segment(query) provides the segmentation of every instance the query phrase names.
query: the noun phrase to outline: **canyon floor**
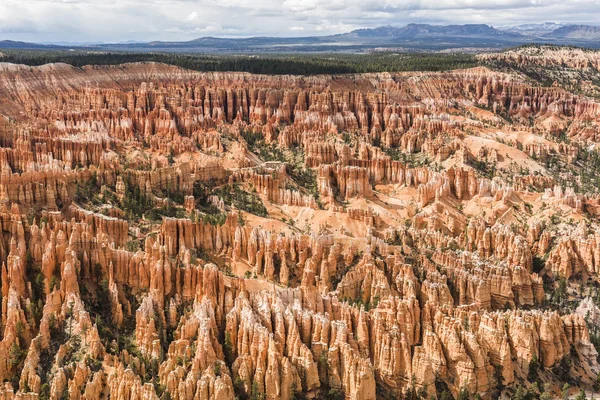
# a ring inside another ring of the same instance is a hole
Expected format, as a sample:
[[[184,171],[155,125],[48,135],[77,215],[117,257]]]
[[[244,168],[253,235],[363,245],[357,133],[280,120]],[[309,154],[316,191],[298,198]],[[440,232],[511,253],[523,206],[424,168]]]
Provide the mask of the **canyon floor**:
[[[600,114],[599,85],[600,53],[571,48],[530,47],[479,56],[480,67],[452,71],[303,76],[216,72],[202,73],[154,62],[77,68],[61,63],[37,67],[0,63],[0,252],[1,261],[0,399],[348,399],[547,399],[590,395],[599,389],[600,309]]]

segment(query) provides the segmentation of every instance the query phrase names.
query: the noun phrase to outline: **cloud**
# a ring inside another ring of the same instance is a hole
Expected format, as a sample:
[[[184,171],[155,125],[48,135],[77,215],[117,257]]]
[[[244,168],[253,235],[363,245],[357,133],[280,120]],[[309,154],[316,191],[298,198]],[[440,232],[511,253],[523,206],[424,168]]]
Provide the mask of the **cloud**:
[[[198,19],[199,18],[199,14],[198,13],[194,11],[189,14],[186,19],[188,21],[194,21]]]
[[[391,24],[402,25],[409,23],[485,23],[497,26],[523,23],[553,21],[560,22],[595,23],[600,20],[600,2],[596,0],[496,0],[492,2],[475,0],[246,0],[0,0],[0,39],[24,40],[41,42],[64,41],[90,41],[109,42],[129,40],[188,40],[204,35],[224,36],[281,35],[301,36],[317,34],[322,35],[346,32],[353,29]]]

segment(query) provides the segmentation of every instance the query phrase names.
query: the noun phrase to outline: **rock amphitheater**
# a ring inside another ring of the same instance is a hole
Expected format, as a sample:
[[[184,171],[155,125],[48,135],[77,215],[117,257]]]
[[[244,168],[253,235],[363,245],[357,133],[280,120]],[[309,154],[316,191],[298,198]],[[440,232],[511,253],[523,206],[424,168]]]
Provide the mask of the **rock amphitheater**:
[[[584,153],[589,155],[600,140],[600,102],[554,86],[540,87],[519,76],[481,67],[447,72],[298,77],[193,72],[166,65],[148,64],[77,68],[60,64],[30,67],[0,63],[0,239],[2,313],[0,321],[0,399],[318,399],[515,398],[524,392],[543,398],[559,398],[566,382],[572,395],[593,390],[600,367],[593,339],[599,322],[600,250],[600,197],[577,179]],[[556,164],[573,173],[565,181],[552,171]]]

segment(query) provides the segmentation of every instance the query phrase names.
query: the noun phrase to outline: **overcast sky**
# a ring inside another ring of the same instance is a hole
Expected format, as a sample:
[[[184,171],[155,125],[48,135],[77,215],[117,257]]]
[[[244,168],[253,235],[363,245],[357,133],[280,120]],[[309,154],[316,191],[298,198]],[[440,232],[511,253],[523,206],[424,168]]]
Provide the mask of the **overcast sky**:
[[[204,36],[222,36],[229,37],[263,35],[290,36],[324,35],[345,32],[358,28],[386,25],[403,25],[410,22],[441,24],[485,23],[495,26],[523,23],[549,21],[599,24],[600,18],[600,0],[496,0],[492,1],[472,0],[0,0],[0,40],[5,39],[41,42],[115,42],[131,40],[145,41],[158,40],[187,40]]]

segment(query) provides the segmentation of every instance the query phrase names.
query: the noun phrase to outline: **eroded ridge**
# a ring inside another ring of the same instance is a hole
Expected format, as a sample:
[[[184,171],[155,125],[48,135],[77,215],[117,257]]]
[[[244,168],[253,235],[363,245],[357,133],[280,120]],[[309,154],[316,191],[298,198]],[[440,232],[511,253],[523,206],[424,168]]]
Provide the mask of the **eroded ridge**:
[[[597,374],[598,275],[600,268],[598,153],[600,103],[561,88],[538,86],[520,76],[482,68],[446,72],[303,77],[193,72],[155,63],[77,69],[63,64],[33,68],[0,63],[0,242],[2,305],[0,352],[0,397],[4,399],[235,399],[343,398],[354,399],[481,396],[488,399],[525,393],[557,397],[566,382],[577,388],[592,388]]]

